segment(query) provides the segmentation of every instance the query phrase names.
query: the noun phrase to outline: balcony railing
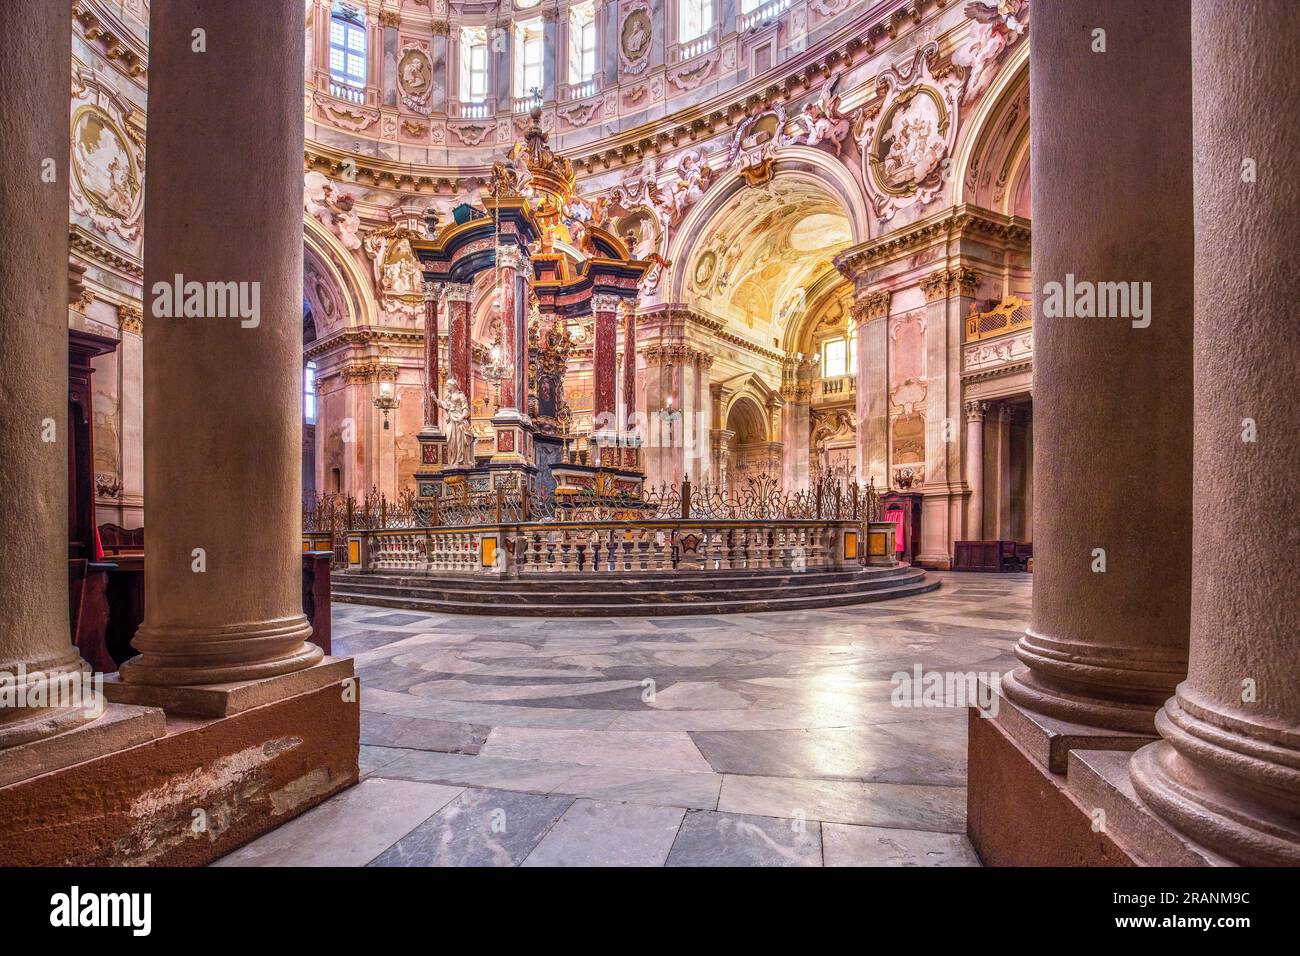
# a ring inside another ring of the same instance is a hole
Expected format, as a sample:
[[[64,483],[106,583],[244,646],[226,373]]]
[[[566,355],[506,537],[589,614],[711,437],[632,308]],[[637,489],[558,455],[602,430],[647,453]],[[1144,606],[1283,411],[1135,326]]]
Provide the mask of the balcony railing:
[[[852,397],[856,392],[856,375],[820,379],[818,385],[818,398],[831,400]]]
[[[495,98],[489,98],[481,101],[452,101],[452,114],[459,118],[476,119],[491,118],[495,112]]]
[[[1010,295],[995,307],[985,312],[972,311],[967,319],[965,341],[971,342],[998,336],[1011,332],[1030,328],[1032,324],[1032,303],[1028,300]]]
[[[774,19],[793,5],[794,0],[768,0],[768,2],[748,13],[738,14],[737,23],[737,32],[744,32],[754,27]]]
[[[582,99],[595,95],[600,89],[598,78],[594,76],[584,81],[565,85],[561,87],[561,100],[570,101]]]
[[[329,89],[331,95],[344,100],[357,104],[364,104],[364,93],[363,89],[332,80],[330,80]]]

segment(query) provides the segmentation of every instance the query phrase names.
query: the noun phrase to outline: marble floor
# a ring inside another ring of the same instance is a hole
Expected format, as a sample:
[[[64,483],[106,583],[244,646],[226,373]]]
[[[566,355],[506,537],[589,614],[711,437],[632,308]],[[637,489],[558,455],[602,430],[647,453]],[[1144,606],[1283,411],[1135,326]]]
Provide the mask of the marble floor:
[[[1029,619],[1031,575],[940,574],[941,589],[918,597],[843,609],[700,617],[592,619],[473,617],[335,605],[334,653],[354,656],[361,683],[361,784],[227,856],[218,865],[528,866],[877,865],[980,865],[964,834],[966,715],[962,706],[898,706],[895,673],[1004,673],[1016,665],[1011,649]]]

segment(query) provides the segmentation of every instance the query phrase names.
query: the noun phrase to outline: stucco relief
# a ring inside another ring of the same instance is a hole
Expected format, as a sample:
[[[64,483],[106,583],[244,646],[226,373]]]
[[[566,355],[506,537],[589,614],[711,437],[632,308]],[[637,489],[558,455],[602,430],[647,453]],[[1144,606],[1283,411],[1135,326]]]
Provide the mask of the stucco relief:
[[[328,97],[316,94],[313,100],[316,107],[318,119],[346,130],[354,132],[363,132],[378,123],[380,116],[378,111],[364,108],[344,106]]]
[[[397,66],[397,77],[399,97],[402,105],[414,112],[426,115],[430,114],[433,85],[433,68],[426,43],[408,40],[402,45]]]
[[[636,0],[625,8],[626,12],[619,29],[619,50],[622,73],[634,75],[643,72],[648,65],[652,46],[653,26],[648,2],[644,0]]]
[[[1029,0],[999,0],[995,3],[979,2],[966,3],[964,13],[975,22],[970,38],[953,52],[952,62],[967,71],[960,99],[961,104],[968,105],[980,96],[993,82],[1006,50],[1026,34],[1029,20]]]
[[[945,189],[957,130],[957,103],[963,81],[949,73],[939,80],[931,72],[931,65],[937,55],[937,45],[931,41],[917,51],[907,68],[890,67],[877,78],[877,91],[883,95],[879,104],[863,112],[857,141],[863,155],[864,177],[878,222],[883,224],[893,219],[897,212],[915,205],[923,207],[933,202]]]
[[[339,190],[324,174],[317,171],[308,171],[304,177],[304,209],[329,229],[348,250],[361,249],[362,243],[359,233],[361,226],[360,218],[353,210],[355,199],[353,194]]]
[[[119,99],[116,93],[87,81],[73,101],[71,124],[72,211],[87,218],[95,230],[106,236],[114,235],[134,244],[140,238],[143,201],[144,144],[142,132],[130,123],[134,108]]]
[[[424,313],[423,269],[411,246],[411,240],[421,238],[418,233],[400,226],[390,226],[370,232],[363,241],[365,253],[372,260],[372,270],[382,307],[387,311],[415,319]]]

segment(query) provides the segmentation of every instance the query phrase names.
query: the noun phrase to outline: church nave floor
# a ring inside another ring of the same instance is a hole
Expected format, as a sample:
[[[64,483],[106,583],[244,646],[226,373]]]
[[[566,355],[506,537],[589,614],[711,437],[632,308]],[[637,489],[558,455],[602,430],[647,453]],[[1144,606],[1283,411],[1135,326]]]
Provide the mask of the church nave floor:
[[[891,703],[895,672],[1006,672],[1017,665],[1011,649],[1029,620],[1030,575],[940,574],[941,589],[919,597],[842,609],[713,617],[558,619],[453,616],[335,604],[334,653],[354,656],[361,683],[361,784],[222,859],[218,865],[979,865],[965,832],[966,713],[956,707],[904,708]]]

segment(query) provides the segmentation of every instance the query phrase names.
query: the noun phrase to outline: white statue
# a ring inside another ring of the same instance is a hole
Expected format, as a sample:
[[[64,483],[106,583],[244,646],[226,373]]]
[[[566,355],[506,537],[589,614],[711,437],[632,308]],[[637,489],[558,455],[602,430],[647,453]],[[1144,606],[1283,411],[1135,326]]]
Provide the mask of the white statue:
[[[968,70],[960,102],[969,103],[982,94],[994,80],[1002,53],[1026,33],[1029,14],[1029,0],[997,0],[997,3],[969,2],[964,9],[965,16],[976,21],[969,40],[953,52],[952,63]]]
[[[842,152],[843,144],[850,131],[851,119],[839,110],[840,97],[836,92],[839,79],[838,73],[826,83],[817,100],[806,105],[799,115],[794,118],[795,130],[784,143],[814,146],[829,142],[838,157]]]
[[[474,451],[475,439],[471,430],[469,400],[460,388],[457,380],[453,375],[446,380],[446,399],[444,400],[435,394],[430,395],[431,399],[445,415],[444,429],[447,435],[448,461],[450,467],[473,468],[475,464]]]
[[[345,247],[350,250],[361,249],[362,241],[358,234],[361,226],[359,216],[352,210],[355,200],[352,194],[337,190],[324,174],[313,170],[304,175],[304,204],[306,211],[335,233]]]

